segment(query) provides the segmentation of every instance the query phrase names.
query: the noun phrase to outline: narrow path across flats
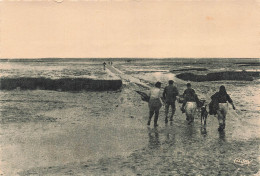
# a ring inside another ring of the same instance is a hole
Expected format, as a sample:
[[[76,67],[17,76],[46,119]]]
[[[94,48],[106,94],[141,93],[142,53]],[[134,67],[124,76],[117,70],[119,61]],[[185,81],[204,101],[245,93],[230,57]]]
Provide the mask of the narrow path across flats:
[[[131,82],[136,84],[142,87],[149,89],[151,88],[150,86],[142,82],[141,81],[141,80],[132,76],[125,74],[121,71],[113,66],[109,65],[108,64],[107,69],[114,74],[119,77],[124,81]]]

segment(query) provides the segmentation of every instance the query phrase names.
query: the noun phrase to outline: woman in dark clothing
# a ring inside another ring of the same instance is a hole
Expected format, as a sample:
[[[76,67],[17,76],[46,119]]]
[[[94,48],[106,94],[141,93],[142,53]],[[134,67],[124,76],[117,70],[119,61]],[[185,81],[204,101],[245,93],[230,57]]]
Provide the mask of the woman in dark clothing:
[[[211,96],[211,99],[218,103],[218,106],[216,110],[218,116],[219,126],[218,130],[221,131],[225,129],[225,124],[226,116],[228,109],[228,101],[232,106],[235,111],[235,107],[232,100],[229,95],[228,95],[226,91],[225,86],[221,85],[223,86],[220,86],[219,92],[218,92]]]

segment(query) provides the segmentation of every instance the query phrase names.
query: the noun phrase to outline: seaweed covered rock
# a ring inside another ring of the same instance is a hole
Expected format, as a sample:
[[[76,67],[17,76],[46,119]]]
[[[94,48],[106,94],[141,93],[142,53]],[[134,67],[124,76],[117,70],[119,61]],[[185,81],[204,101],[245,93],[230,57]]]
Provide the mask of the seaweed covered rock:
[[[182,73],[175,76],[178,78],[187,81],[201,82],[206,81],[215,81],[226,80],[230,80],[249,81],[253,81],[254,77],[260,77],[259,72],[249,72],[243,71],[239,72],[235,71],[228,71],[224,72],[221,72],[209,73],[206,75],[198,75],[191,73]]]
[[[187,81],[191,81],[198,82],[207,81],[206,78],[208,77],[205,75],[196,75],[192,73],[183,73],[176,75],[177,78]]]
[[[247,72],[241,71],[243,72],[234,72],[231,71],[227,72],[223,72],[211,73],[207,74],[207,80],[211,81],[224,80],[238,80],[249,81],[253,81],[253,79],[252,75]]]
[[[54,90],[71,91],[90,90],[99,91],[112,90],[116,90],[120,89],[122,85],[122,81],[120,80],[99,80],[84,78],[65,78],[57,79],[41,78],[37,78],[22,77],[18,78],[1,78],[0,81],[0,89],[3,90],[12,90],[18,88],[22,89],[23,90],[33,90],[37,89],[48,90]]]

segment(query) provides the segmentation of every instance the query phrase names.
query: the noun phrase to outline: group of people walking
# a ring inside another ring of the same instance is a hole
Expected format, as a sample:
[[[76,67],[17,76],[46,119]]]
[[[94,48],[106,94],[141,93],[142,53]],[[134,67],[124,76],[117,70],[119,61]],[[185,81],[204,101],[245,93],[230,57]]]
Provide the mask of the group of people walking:
[[[175,102],[178,98],[179,101],[181,96],[183,99],[183,103],[181,108],[182,112],[186,114],[186,120],[190,123],[194,121],[194,115],[197,107],[199,103],[199,99],[194,89],[191,88],[191,84],[187,82],[187,88],[182,95],[179,95],[179,92],[176,86],[173,85],[174,81],[169,79],[169,85],[165,87],[161,97],[160,89],[161,87],[161,82],[156,82],[155,87],[150,89],[148,96],[150,97],[148,102],[149,110],[149,117],[147,125],[151,124],[152,117],[154,116],[154,127],[158,126],[159,111],[164,104],[165,106],[165,123],[168,123],[168,120],[173,121],[173,115],[175,114],[176,108]],[[221,131],[225,129],[225,123],[228,107],[228,101],[232,106],[234,110],[235,108],[233,102],[229,95],[228,95],[224,86],[222,85],[217,93],[211,96],[211,100],[212,99],[210,108],[213,108],[213,114],[217,114],[219,123],[219,127],[218,130]],[[170,117],[168,116],[170,106],[172,111]]]

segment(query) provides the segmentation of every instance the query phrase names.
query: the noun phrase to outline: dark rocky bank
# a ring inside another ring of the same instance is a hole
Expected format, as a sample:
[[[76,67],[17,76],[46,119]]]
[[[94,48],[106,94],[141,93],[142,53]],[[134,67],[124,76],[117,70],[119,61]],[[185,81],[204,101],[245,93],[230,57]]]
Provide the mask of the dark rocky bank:
[[[122,85],[122,81],[120,80],[97,80],[85,78],[65,78],[57,79],[41,78],[37,78],[21,77],[19,78],[1,78],[0,81],[0,89],[3,90],[11,90],[19,88],[19,89],[24,90],[33,90],[37,89],[46,90],[52,90],[71,91],[90,90],[97,91],[116,90],[120,89]]]
[[[229,80],[248,81],[253,81],[254,79],[254,77],[258,77],[260,76],[259,72],[252,72],[240,71],[242,72],[234,71],[227,71],[225,72],[221,72],[209,73],[206,75],[198,75],[191,73],[182,73],[175,76],[178,78],[187,81],[201,82],[206,81],[214,81]]]

